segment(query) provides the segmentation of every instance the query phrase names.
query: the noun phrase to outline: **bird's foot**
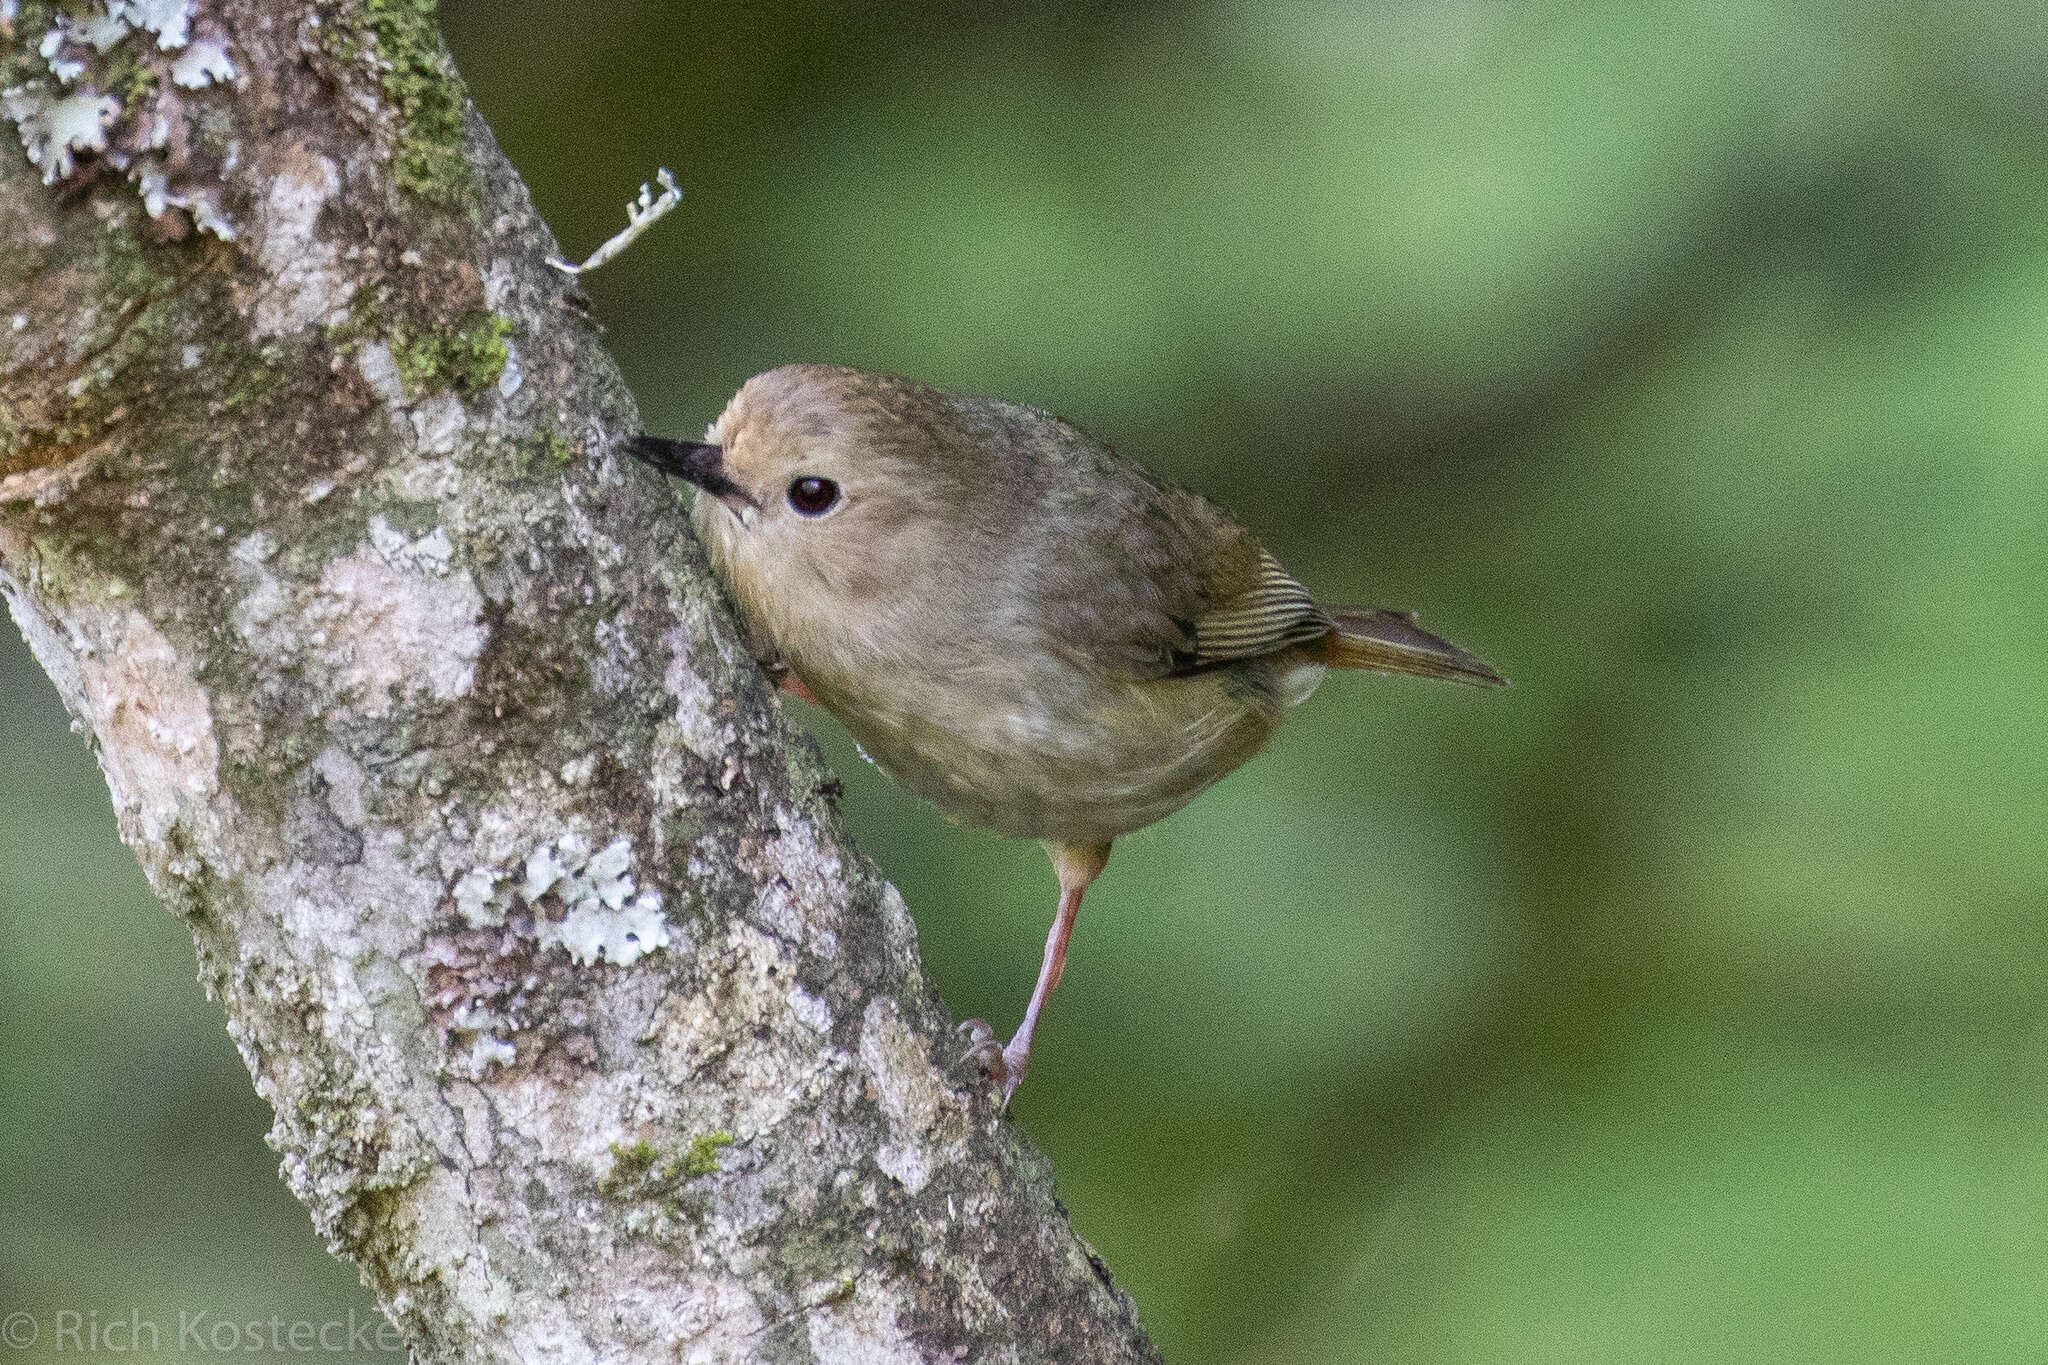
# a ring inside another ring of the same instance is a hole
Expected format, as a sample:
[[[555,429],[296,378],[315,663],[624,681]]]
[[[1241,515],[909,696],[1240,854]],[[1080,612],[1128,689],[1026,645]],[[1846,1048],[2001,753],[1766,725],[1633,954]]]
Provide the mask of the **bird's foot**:
[[[1000,1087],[1000,1110],[1005,1111],[1016,1090],[1021,1084],[1028,1068],[1029,1052],[1028,1041],[1019,1036],[1006,1045],[998,1044],[993,1028],[985,1021],[977,1018],[962,1022],[956,1029],[970,1040],[963,1056],[975,1064]]]
[[[998,1042],[993,1029],[985,1020],[975,1018],[960,1022],[955,1031],[969,1039],[962,1058],[971,1062],[987,1076],[1000,1082],[1008,1082],[1008,1067],[1005,1047]]]

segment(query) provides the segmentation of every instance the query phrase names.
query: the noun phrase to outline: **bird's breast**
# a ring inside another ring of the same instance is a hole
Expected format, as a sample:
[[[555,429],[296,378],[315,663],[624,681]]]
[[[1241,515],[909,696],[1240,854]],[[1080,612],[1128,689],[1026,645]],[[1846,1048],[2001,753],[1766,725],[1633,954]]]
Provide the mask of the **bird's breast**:
[[[807,685],[881,767],[905,785],[960,817],[1006,834],[1075,843],[1102,843],[1168,815],[1263,748],[1283,704],[1281,681],[1272,668],[1219,670],[1191,677],[1138,682],[975,669],[947,676],[898,669],[816,679],[798,663]]]

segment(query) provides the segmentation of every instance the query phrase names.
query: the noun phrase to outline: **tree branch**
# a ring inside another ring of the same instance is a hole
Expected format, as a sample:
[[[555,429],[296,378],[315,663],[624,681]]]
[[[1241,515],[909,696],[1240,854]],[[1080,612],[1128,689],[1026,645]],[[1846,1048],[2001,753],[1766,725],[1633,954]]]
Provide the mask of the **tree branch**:
[[[638,420],[572,284],[543,264],[556,246],[466,99],[420,0],[121,0],[83,20],[31,0],[0,3],[0,593],[99,754],[123,832],[157,892],[191,924],[205,981],[275,1118],[284,1176],[334,1250],[353,1259],[422,1360],[1154,1360],[1130,1308],[1054,1202],[1048,1168],[996,1114],[982,1084],[957,1067],[946,1014],[921,977],[904,904],[838,832],[825,773],[750,663],[667,488],[613,453]]]

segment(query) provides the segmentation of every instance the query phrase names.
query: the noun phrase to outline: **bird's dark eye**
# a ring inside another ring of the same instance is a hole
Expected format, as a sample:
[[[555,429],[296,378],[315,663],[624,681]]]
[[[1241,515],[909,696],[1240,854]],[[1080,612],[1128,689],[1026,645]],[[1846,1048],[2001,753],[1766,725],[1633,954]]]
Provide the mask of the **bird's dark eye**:
[[[804,476],[793,481],[789,487],[788,498],[791,507],[800,514],[809,517],[821,516],[835,506],[840,496],[839,487],[833,480],[815,476]]]

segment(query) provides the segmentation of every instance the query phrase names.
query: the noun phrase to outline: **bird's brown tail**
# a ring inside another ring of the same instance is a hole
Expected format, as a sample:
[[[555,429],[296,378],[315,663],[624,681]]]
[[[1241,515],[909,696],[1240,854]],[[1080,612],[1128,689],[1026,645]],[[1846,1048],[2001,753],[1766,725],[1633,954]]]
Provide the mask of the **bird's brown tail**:
[[[1482,686],[1506,686],[1508,681],[1473,655],[1417,626],[1411,613],[1379,609],[1332,607],[1324,609],[1338,627],[1321,641],[1323,662],[1335,668],[1398,673]]]

